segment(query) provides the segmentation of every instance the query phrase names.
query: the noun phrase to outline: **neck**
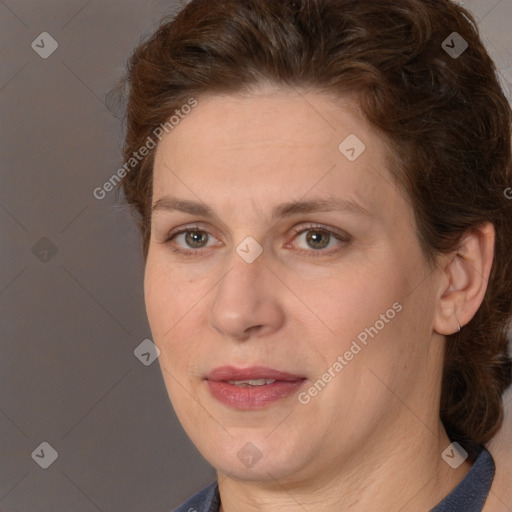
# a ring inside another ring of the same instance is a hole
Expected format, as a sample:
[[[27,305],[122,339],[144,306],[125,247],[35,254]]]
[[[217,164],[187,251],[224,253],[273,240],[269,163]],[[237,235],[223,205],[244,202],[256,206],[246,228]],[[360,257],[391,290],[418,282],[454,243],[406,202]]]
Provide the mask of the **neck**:
[[[413,439],[401,438],[394,432],[394,443],[376,443],[357,453],[358,460],[340,461],[334,471],[314,471],[314,477],[299,482],[292,479],[278,481],[270,477],[265,481],[238,480],[219,473],[219,487],[222,504],[219,512],[235,512],[242,510],[249,512],[269,512],[277,510],[284,512],[325,512],[335,510],[341,512],[364,512],[371,510],[430,510],[455,488],[469,471],[471,465],[467,460],[456,469],[452,469],[440,455],[450,443],[443,425],[439,422],[435,431],[423,427],[419,428],[416,420],[415,428],[423,433]]]

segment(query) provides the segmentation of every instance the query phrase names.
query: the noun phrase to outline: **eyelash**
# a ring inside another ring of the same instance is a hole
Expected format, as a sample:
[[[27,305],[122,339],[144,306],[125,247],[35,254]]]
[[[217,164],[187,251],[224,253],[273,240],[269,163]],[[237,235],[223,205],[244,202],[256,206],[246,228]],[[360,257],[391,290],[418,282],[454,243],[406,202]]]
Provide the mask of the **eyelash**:
[[[169,245],[173,252],[183,256],[198,257],[202,256],[206,249],[178,249],[171,244],[174,238],[184,233],[195,232],[203,233],[212,236],[207,231],[198,226],[189,226],[178,231],[170,233],[164,244]],[[335,238],[338,242],[347,243],[351,241],[352,237],[346,233],[343,235],[336,233],[320,225],[310,225],[306,227],[294,228],[293,232],[294,238],[308,231],[317,231]],[[339,250],[340,248],[328,251],[320,249],[308,251],[304,250],[306,257],[320,257],[328,255]]]

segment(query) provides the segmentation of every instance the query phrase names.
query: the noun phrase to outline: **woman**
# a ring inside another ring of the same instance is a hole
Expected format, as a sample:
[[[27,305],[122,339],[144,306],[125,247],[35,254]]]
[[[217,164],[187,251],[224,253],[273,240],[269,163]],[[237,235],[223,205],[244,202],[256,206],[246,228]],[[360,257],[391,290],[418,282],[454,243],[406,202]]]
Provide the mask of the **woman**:
[[[145,295],[147,312],[168,394],[182,425],[202,455],[216,468],[219,479],[179,507],[177,511],[466,511],[482,511],[495,473],[494,459],[483,446],[499,428],[503,417],[502,394],[512,380],[505,328],[511,317],[512,273],[512,204],[504,192],[511,183],[511,112],[469,12],[447,0],[193,0],[173,19],[164,19],[159,30],[137,48],[129,62],[129,97],[122,186],[127,200],[139,216],[145,262]]]

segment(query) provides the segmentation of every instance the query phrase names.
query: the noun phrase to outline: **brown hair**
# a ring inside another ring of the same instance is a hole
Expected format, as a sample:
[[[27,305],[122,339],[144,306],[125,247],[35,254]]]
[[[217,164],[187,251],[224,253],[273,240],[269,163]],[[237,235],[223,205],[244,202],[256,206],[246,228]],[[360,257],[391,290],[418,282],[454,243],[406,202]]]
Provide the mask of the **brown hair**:
[[[498,82],[495,66],[481,42],[475,20],[464,8],[448,0],[193,0],[176,16],[165,17],[155,33],[137,47],[128,64],[127,80],[129,91],[124,158],[127,163],[158,127],[191,98],[206,93],[244,93],[263,83],[323,92],[337,97],[354,92],[363,113],[388,142],[390,169],[410,200],[416,216],[418,236],[428,261],[434,263],[436,254],[454,252],[464,233],[489,220],[496,228],[495,256],[484,301],[472,320],[457,333],[447,337],[440,415],[450,438],[465,445],[473,458],[479,444],[487,442],[499,428],[503,417],[502,394],[512,381],[512,365],[507,349],[507,326],[512,314],[512,201],[505,198],[505,190],[512,185],[511,140],[511,110]],[[152,195],[152,169],[155,150],[151,150],[124,178],[121,186],[127,201],[139,217],[145,259],[148,252]],[[455,47],[453,32],[457,32],[469,45],[460,56],[448,54],[447,48]]]

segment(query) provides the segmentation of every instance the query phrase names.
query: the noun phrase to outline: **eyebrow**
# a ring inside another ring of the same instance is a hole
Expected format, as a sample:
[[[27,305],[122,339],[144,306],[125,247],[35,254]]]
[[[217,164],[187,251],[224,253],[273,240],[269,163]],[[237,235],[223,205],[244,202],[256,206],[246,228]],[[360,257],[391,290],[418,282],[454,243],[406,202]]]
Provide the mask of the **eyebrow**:
[[[275,206],[272,211],[272,220],[280,219],[300,214],[335,211],[344,212],[348,212],[371,217],[372,215],[369,211],[359,204],[352,201],[333,197],[323,198],[323,199],[291,201]],[[192,215],[220,219],[209,206],[204,203],[181,199],[170,196],[166,196],[157,200],[152,207],[152,213],[160,211],[178,211]]]

